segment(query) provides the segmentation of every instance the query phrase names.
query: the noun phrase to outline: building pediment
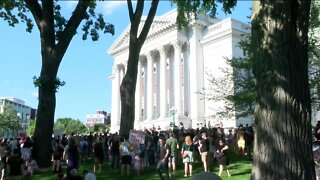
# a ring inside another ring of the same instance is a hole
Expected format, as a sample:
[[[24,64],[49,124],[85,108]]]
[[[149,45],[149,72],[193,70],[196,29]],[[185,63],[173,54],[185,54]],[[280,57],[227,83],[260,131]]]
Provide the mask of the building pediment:
[[[176,19],[173,17],[165,17],[159,16],[161,17],[155,17],[151,26],[147,37],[146,40],[147,41],[151,39],[156,36],[160,35],[164,32],[175,29],[176,25]],[[108,53],[111,55],[115,55],[124,51],[128,49],[129,43],[130,31],[130,27],[131,25],[129,24],[119,37],[119,38],[115,40],[111,47],[109,48]],[[139,35],[144,25],[146,19],[144,18],[143,18],[140,23],[138,33]]]

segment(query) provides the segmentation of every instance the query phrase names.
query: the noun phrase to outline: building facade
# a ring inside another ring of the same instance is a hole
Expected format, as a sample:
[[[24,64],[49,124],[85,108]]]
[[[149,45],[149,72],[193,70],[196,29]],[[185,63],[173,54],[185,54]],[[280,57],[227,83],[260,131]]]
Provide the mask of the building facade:
[[[32,113],[32,109],[34,112],[35,110],[25,104],[25,101],[21,100],[17,98],[9,97],[0,97],[0,113],[3,113],[4,109],[5,106],[9,106],[13,108],[17,113],[21,127],[25,130],[28,128],[28,125],[31,118]]]
[[[219,102],[207,101],[200,92],[209,85],[207,72],[211,72],[214,76],[221,76],[221,69],[228,66],[225,58],[240,57],[245,53],[238,47],[238,42],[243,38],[243,35],[250,32],[250,27],[246,24],[230,18],[222,20],[218,19],[213,19],[204,15],[199,15],[197,19],[192,22],[189,27],[179,31],[176,25],[176,10],[173,10],[163,15],[155,17],[152,26],[145,42],[141,50],[138,69],[135,99],[135,129],[141,129],[154,127],[164,129],[170,128],[170,124],[178,125],[182,124],[186,127],[194,127],[205,126],[223,122],[225,127],[234,127],[243,122],[236,120],[235,116],[221,119],[214,118],[214,108],[224,106]],[[114,57],[114,64],[112,73],[109,78],[112,82],[112,106],[111,131],[115,131],[119,130],[121,109],[120,103],[120,85],[126,71],[127,66],[130,29],[130,24],[109,49],[108,53]],[[144,20],[140,23],[143,24]]]
[[[90,114],[86,116],[86,128],[91,127],[97,124],[106,124],[104,125],[110,124],[110,114],[109,114],[105,111],[99,110],[95,113],[97,114]]]

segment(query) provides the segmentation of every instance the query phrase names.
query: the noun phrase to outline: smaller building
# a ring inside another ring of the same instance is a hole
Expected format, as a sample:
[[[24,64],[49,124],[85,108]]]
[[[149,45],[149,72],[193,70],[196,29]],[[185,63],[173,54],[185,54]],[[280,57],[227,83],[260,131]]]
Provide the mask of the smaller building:
[[[88,114],[86,117],[86,128],[91,127],[97,124],[102,124],[106,125],[110,124],[110,113],[106,113],[108,112],[101,110],[99,110],[95,113],[97,114]]]
[[[5,106],[9,106],[13,108],[16,111],[20,121],[19,120],[20,124],[25,131],[28,127],[29,122],[31,118],[34,118],[30,115],[32,115],[32,109],[35,113],[36,111],[36,110],[31,108],[31,107],[26,105],[25,101],[21,100],[17,98],[9,97],[0,97],[0,113],[3,113],[4,109]],[[35,116],[34,117],[35,119]]]

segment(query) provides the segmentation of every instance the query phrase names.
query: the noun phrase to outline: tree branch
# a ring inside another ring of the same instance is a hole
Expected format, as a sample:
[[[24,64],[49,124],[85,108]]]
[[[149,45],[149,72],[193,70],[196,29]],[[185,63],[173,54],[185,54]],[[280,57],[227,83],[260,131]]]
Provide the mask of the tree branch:
[[[132,4],[132,0],[127,0],[128,11],[129,13],[130,22],[133,22],[134,18],[134,16]]]
[[[143,11],[144,7],[144,0],[138,0],[134,14],[134,16],[132,18],[133,21],[131,21],[131,34],[133,34],[137,37],[139,27],[139,23],[140,24]],[[131,17],[130,18],[131,20]]]
[[[25,0],[26,5],[27,7],[31,12],[33,16],[39,30],[40,32],[40,23],[42,19],[42,12],[40,4],[39,5],[38,1],[30,0]]]
[[[42,9],[43,21],[47,23],[41,23],[40,26],[40,30],[42,35],[42,39],[44,39],[45,40],[41,40],[44,46],[45,45],[46,47],[50,47],[53,49],[55,45],[55,34],[54,21],[53,0],[42,0]]]
[[[58,52],[60,53],[56,55],[59,57],[61,57],[62,58],[57,58],[61,61],[74,35],[76,34],[76,30],[79,26],[82,20],[86,18],[88,16],[87,15],[86,11],[90,3],[90,1],[84,0],[80,0],[77,5],[64,30],[61,34],[61,37],[58,42],[55,50],[57,50],[54,52]]]
[[[153,0],[151,4],[151,7],[148,13],[147,19],[146,20],[144,24],[144,26],[139,36],[138,41],[139,42],[143,42],[146,38],[150,29],[151,26],[156,13],[159,2],[159,0]]]

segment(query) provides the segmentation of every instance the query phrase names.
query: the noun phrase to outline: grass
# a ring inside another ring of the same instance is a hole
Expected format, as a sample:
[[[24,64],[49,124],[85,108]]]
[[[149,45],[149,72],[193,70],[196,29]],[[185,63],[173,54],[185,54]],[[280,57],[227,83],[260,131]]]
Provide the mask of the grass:
[[[102,167],[102,172],[96,174],[98,180],[154,180],[158,180],[160,179],[158,175],[155,170],[155,167],[150,167],[142,172],[140,176],[137,176],[133,169],[129,177],[124,176],[123,178],[120,174],[120,170],[110,170],[108,165],[105,162]],[[232,176],[227,178],[227,173],[224,171],[222,175],[222,179],[233,180],[249,180],[250,178],[252,165],[252,161],[247,159],[246,157],[240,157],[235,154],[229,154],[230,162],[229,169]],[[34,175],[25,179],[28,180],[32,180],[36,179],[45,180],[56,180],[56,174],[51,173],[51,169],[47,168],[48,169],[42,169]],[[184,173],[182,161],[178,159],[177,163],[176,180],[192,180],[192,177],[186,177],[188,178],[183,177]],[[89,171],[93,171],[93,165],[91,161],[87,162],[89,163],[81,164],[80,167],[79,172],[82,172],[83,169],[88,169]],[[194,175],[203,171],[202,163],[200,162],[194,164],[193,176]],[[210,167],[210,171],[218,174],[219,168],[215,161]],[[67,167],[63,166],[64,173]]]

